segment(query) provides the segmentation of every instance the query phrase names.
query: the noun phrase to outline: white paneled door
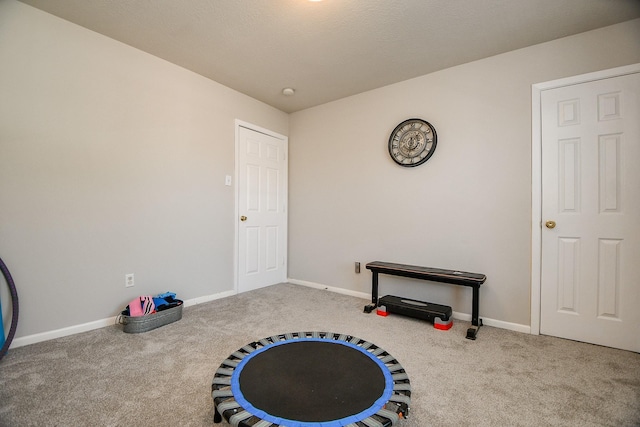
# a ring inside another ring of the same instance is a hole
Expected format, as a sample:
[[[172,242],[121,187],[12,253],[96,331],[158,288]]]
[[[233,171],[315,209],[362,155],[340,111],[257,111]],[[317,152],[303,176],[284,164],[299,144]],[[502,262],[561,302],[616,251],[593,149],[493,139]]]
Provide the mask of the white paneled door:
[[[542,236],[540,333],[627,350],[640,352],[640,72],[543,91],[541,95],[542,139]]]
[[[239,125],[238,132],[238,251],[238,292],[243,292],[286,281],[287,274],[286,261],[287,215],[286,211],[287,197],[287,181],[286,138],[275,136]]]

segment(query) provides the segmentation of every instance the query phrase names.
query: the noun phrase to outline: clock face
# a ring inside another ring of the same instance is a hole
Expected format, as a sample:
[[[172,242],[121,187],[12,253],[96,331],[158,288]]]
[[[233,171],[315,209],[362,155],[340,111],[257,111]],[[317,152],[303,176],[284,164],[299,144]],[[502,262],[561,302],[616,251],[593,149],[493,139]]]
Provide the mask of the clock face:
[[[433,154],[435,150],[437,142],[437,137],[435,129],[430,123],[420,119],[409,119],[399,124],[390,135],[389,142],[389,152],[393,160],[401,166],[410,167],[415,167],[427,161]]]

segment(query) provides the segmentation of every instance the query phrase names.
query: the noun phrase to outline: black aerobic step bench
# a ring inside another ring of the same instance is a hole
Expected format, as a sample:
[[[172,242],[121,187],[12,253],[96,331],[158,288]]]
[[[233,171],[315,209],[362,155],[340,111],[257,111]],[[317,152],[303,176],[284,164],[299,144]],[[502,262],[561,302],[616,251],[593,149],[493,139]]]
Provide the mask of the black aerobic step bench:
[[[383,316],[393,313],[407,316],[429,321],[433,323],[436,329],[447,330],[451,328],[453,324],[452,319],[452,308],[449,306],[442,305],[390,295],[386,295],[378,300],[378,305],[377,314]]]
[[[376,261],[366,264],[366,268],[372,271],[372,303],[364,307],[364,312],[369,313],[383,304],[388,312],[396,312],[413,317],[422,318],[428,315],[423,312],[430,307],[437,306],[442,310],[450,307],[392,296],[378,297],[378,274],[385,274],[438,282],[471,287],[473,291],[472,308],[472,327],[467,330],[466,339],[475,340],[479,329],[482,325],[482,320],[479,316],[479,288],[486,280],[486,276],[482,274],[409,265]],[[395,302],[394,308],[389,309],[389,301],[393,307]],[[398,299],[402,303],[397,305]],[[401,313],[398,310],[405,311]],[[434,315],[434,317],[442,318]]]

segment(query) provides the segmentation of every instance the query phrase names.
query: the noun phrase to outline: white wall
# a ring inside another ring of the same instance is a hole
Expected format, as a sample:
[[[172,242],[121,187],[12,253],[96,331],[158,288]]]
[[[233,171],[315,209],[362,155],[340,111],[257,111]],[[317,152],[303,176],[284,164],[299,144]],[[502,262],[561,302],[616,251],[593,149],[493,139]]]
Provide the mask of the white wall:
[[[524,329],[530,325],[531,193],[531,85],[540,82],[640,62],[640,20],[636,20],[466,64],[292,114],[290,120],[289,276],[294,279],[370,294],[371,273],[364,269],[364,262],[381,260],[484,273],[489,278],[481,290],[481,316]],[[398,123],[415,116],[433,123],[439,136],[436,152],[427,163],[416,168],[401,168],[390,159],[387,150],[388,136]],[[471,289],[444,285],[426,285],[418,281],[381,275],[381,294],[395,294],[454,306],[454,312],[471,313]],[[354,274],[354,261],[363,262],[363,273]]]
[[[449,69],[287,116],[281,112],[191,72],[13,0],[0,0],[0,256],[12,271],[21,300],[18,338],[112,317],[133,297],[171,289],[187,300],[227,292],[233,289],[233,256],[234,200],[231,187],[224,186],[224,176],[234,172],[234,119],[241,119],[290,137],[289,277],[363,293],[370,291],[370,273],[354,274],[353,263],[378,259],[481,272],[489,277],[482,290],[481,316],[522,325],[529,325],[531,84],[640,61],[640,19]],[[387,155],[387,137],[395,125],[408,117],[425,117],[439,133],[438,149],[428,163],[412,170],[396,166]],[[424,287],[418,282],[385,276],[381,280],[383,291],[450,304],[459,312],[470,312],[470,291],[444,285]],[[136,273],[136,287],[124,289],[124,274]]]
[[[288,115],[194,73],[13,0],[0,0],[0,256],[12,272],[21,301],[17,338],[113,317],[135,296],[170,290],[187,300],[233,290],[234,188],[224,185],[225,175],[234,175],[234,119],[240,119],[286,135],[288,131]],[[124,288],[125,273],[135,273],[135,288]],[[9,301],[3,297],[5,312]]]

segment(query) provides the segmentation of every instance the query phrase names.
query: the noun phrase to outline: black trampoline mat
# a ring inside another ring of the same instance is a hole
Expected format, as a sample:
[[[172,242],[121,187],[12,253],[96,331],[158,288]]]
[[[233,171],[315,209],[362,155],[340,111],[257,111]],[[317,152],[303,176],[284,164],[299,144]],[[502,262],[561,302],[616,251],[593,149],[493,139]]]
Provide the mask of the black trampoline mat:
[[[306,341],[294,341],[274,346],[251,357],[241,371],[239,377],[239,387],[245,399],[256,408],[276,417],[305,422],[325,422],[343,418],[357,414],[369,408],[383,395],[385,388],[385,377],[379,365],[370,357],[357,349],[336,342]]]

